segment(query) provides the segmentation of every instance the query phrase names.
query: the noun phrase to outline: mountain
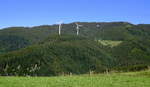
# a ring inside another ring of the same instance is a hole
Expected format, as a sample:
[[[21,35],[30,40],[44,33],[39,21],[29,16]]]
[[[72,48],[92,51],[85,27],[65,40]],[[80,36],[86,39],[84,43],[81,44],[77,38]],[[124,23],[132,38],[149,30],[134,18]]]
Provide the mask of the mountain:
[[[37,76],[47,76],[67,74],[71,73],[76,74],[83,74],[88,73],[92,71],[98,73],[108,71],[132,71],[141,70],[149,68],[150,64],[150,24],[144,24],[134,25],[130,23],[124,22],[107,22],[109,23],[103,22],[98,23],[94,22],[93,23],[83,22],[79,22],[82,26],[80,30],[79,36],[76,36],[76,27],[75,23],[63,24],[62,30],[62,34],[60,37],[58,34],[58,25],[47,25],[32,27],[13,27],[7,28],[0,30],[0,75],[15,75],[24,76],[28,75]]]
[[[1,55],[0,58],[0,74],[3,75],[41,75],[39,76],[48,75],[58,75],[64,73],[66,74],[72,72],[70,73],[77,74],[81,74],[88,73],[91,69],[91,71],[100,72],[104,71],[106,67],[110,67],[108,64],[112,62],[112,58],[111,58],[104,52],[100,49],[100,45],[97,43],[91,40],[85,40],[84,38],[72,36],[64,36],[62,37],[56,36],[52,38],[51,38],[46,41],[42,42],[42,43],[25,48],[18,51],[16,51]]]

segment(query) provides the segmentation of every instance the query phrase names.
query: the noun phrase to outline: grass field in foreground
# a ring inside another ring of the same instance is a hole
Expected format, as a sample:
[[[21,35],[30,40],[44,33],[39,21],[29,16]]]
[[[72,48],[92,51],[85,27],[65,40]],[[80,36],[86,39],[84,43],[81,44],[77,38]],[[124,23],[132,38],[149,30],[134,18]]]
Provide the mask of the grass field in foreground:
[[[143,71],[141,72],[120,73],[106,74],[93,75],[89,76],[90,75],[71,76],[67,76],[49,77],[0,77],[0,87],[150,87],[150,71]]]

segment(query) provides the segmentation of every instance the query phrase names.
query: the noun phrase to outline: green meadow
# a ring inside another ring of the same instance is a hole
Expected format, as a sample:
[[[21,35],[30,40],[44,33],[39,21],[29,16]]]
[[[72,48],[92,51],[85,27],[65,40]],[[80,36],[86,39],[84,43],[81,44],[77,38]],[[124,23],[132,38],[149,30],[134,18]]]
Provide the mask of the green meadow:
[[[49,77],[0,77],[0,87],[150,87],[150,71],[143,71],[139,72],[135,72],[121,73],[116,73],[102,74],[84,75],[80,75],[76,76],[76,75],[69,76],[65,76]]]
[[[117,46],[123,42],[124,41],[119,41],[107,40],[99,40],[98,42],[105,46],[109,46],[112,47]]]

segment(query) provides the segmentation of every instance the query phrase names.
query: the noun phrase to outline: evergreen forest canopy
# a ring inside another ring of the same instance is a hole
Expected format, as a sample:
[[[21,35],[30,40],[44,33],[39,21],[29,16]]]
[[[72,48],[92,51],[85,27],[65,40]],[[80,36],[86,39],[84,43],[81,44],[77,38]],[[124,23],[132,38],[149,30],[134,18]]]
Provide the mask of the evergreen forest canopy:
[[[58,34],[58,25],[47,25],[32,27],[13,27],[7,28],[0,30],[0,75],[5,76],[7,75],[12,76],[50,76],[68,74],[70,73],[75,74],[85,74],[90,72],[97,73],[102,73],[108,71],[137,71],[141,70],[148,69],[150,65],[150,24],[142,24],[136,25],[126,22],[77,22],[83,27],[80,27],[79,37],[76,34],[76,27],[75,23],[63,24],[62,29],[62,34],[60,37]]]

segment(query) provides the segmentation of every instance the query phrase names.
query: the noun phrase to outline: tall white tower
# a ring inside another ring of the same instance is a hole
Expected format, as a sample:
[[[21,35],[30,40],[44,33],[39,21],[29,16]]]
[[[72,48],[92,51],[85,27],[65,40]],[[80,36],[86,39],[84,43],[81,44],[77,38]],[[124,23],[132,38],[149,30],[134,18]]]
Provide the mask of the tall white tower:
[[[61,35],[62,23],[64,22],[60,21],[58,22],[59,26],[59,33],[58,31],[59,35]]]
[[[74,23],[76,24],[77,33],[77,37],[79,34],[79,28],[83,25],[79,25],[78,23]]]
[[[62,25],[60,23],[59,25],[59,35],[61,35],[61,29]]]

